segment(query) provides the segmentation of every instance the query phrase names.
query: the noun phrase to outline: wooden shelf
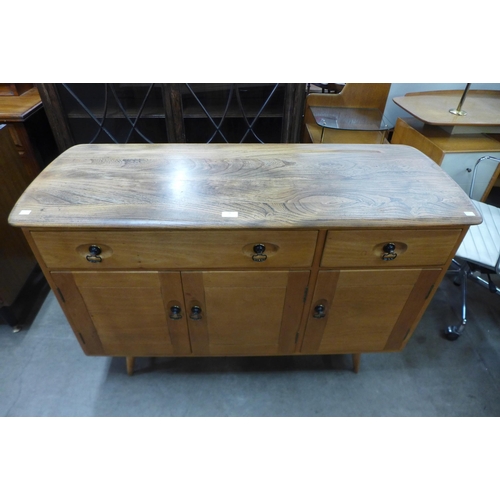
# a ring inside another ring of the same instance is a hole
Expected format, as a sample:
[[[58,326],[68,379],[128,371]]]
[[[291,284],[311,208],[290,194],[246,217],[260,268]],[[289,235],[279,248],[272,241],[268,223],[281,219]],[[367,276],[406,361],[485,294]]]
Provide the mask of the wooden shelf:
[[[486,152],[500,149],[499,134],[486,134],[482,133],[470,134],[452,134],[439,127],[426,125],[417,119],[413,118],[406,118],[404,121],[444,153],[482,152]]]

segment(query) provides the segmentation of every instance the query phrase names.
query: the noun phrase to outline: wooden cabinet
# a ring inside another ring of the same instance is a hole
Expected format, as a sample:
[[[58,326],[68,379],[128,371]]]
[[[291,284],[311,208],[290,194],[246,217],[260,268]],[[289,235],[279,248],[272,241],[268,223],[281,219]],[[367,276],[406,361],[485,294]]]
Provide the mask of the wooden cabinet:
[[[10,226],[7,220],[10,212],[18,199],[34,178],[31,172],[26,169],[13,143],[7,125],[0,125],[0,173],[2,181],[0,183],[0,315],[9,325],[18,328],[22,319],[16,310],[12,307],[19,296],[29,277],[36,267],[37,262],[20,229]]]
[[[403,347],[418,317],[443,271],[451,252],[455,249],[462,236],[460,230],[454,229],[385,229],[333,230],[328,232],[306,327],[302,348],[304,352],[318,353],[398,350]]]
[[[197,145],[153,145],[77,146],[63,153],[25,192],[11,214],[10,223],[22,227],[86,355],[127,356],[129,373],[133,368],[133,356],[184,356],[353,354],[357,366],[360,353],[401,350],[410,337],[470,224],[482,221],[464,192],[428,158],[408,146],[326,145]]]
[[[486,155],[500,156],[500,127],[497,134],[474,133],[452,134],[439,127],[426,125],[413,118],[402,119],[398,118],[391,142],[395,144],[403,144],[417,148],[439,164],[461,187],[465,192],[469,193],[473,175],[473,167],[478,159]],[[474,190],[472,194],[473,199],[485,201],[497,181],[500,170],[500,165],[494,162],[485,162],[477,172]]]
[[[26,171],[33,179],[43,168],[57,156],[57,147],[46,116],[38,90],[31,84],[0,84],[0,125],[5,124]]]

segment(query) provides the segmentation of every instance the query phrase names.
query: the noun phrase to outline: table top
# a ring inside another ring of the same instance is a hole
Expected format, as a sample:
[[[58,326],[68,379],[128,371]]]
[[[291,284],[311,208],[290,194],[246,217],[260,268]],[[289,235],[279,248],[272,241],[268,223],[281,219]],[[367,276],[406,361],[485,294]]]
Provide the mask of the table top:
[[[469,90],[461,108],[468,114],[460,117],[449,112],[450,109],[456,109],[460,101],[463,91],[436,91],[417,93],[393,98],[393,101],[408,113],[427,124],[442,126],[472,126],[476,127],[483,126],[500,126],[500,91]]]
[[[67,150],[43,170],[22,196],[12,211],[8,222],[16,226],[38,228],[199,229],[291,229],[350,227],[428,227],[478,224],[482,221],[464,191],[434,162],[414,148],[398,145],[302,144],[101,144],[75,146]]]
[[[309,106],[316,123],[322,127],[327,128],[341,130],[376,131],[389,130],[392,126],[379,110],[374,108],[329,107],[317,106]]]
[[[21,122],[25,120],[42,106],[42,102],[38,91],[36,88],[32,88],[20,96],[0,96],[0,122]]]

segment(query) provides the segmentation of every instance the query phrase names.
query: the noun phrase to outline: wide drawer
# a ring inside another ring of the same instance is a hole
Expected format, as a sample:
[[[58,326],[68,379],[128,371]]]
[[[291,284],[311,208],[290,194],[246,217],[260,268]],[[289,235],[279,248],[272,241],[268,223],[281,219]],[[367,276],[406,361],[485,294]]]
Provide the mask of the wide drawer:
[[[380,229],[382,230],[332,230],[328,232],[321,263],[322,267],[340,268],[345,267],[369,267],[410,266],[443,265],[449,258],[461,234],[462,229],[402,230]]]
[[[236,231],[70,231],[32,231],[31,234],[47,267],[53,269],[158,269],[227,268],[308,267],[312,264],[317,238],[317,231]]]

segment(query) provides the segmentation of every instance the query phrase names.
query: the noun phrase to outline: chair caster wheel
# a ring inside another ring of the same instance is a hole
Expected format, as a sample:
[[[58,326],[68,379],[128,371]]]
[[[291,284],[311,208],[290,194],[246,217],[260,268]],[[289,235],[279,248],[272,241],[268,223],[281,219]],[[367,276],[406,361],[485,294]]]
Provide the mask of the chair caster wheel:
[[[455,331],[456,327],[449,326],[445,334],[445,338],[450,341],[454,341],[458,339],[460,335],[460,334]]]

